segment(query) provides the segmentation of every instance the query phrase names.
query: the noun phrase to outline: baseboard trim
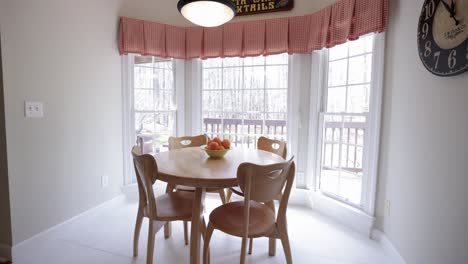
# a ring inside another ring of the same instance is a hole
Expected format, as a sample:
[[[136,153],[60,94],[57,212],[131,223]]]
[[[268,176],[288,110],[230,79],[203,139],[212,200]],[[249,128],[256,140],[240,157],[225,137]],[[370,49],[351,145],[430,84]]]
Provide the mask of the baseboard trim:
[[[392,263],[399,264],[406,264],[406,262],[396,249],[394,245],[382,231],[375,229],[373,229],[371,233],[371,238],[376,241],[380,243],[385,252],[388,254],[392,261]]]
[[[15,248],[16,248],[32,240],[58,228],[64,225],[73,221],[78,218],[87,214],[96,209],[103,207],[107,204],[112,202],[118,199],[125,199],[125,197],[121,194],[111,199],[102,203],[83,212],[68,219],[63,222],[58,224],[43,231],[35,235],[16,244],[12,247],[12,255],[14,255]]]
[[[310,198],[312,205],[312,209],[323,215],[325,215],[333,219],[343,225],[367,237],[370,237],[375,218],[369,215],[362,211],[350,206],[346,205],[335,200],[325,196],[320,193],[314,192],[310,192]]]
[[[3,259],[1,258],[11,261],[12,259],[12,247],[8,245],[4,244],[0,244],[0,259]]]

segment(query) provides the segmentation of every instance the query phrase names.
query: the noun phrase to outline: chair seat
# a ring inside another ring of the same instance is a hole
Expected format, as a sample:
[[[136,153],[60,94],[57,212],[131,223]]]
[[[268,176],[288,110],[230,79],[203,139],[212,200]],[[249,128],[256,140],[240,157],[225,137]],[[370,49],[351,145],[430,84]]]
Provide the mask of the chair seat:
[[[234,202],[223,205],[213,210],[210,216],[210,221],[215,228],[234,236],[243,237],[244,215],[244,201]],[[267,235],[273,231],[275,224],[275,213],[267,206],[261,203],[251,201],[250,204],[249,231],[248,237],[259,237]]]
[[[171,193],[167,193],[163,195],[156,197],[157,210],[156,215],[157,213],[156,219],[152,220],[166,221],[185,220],[190,220],[192,215],[192,209],[194,197],[194,193],[190,192],[173,192]],[[148,205],[144,212],[145,216],[149,216]]]

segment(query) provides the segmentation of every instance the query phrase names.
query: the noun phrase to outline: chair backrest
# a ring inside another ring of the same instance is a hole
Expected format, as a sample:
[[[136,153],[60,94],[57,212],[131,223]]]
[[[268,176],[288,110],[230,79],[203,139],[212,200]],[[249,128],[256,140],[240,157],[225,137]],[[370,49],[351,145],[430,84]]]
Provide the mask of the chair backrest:
[[[170,137],[168,141],[169,141],[169,150],[179,149],[187,147],[195,147],[199,146],[206,145],[208,141],[208,139],[206,135],[200,135],[196,136],[176,137]]]
[[[264,166],[251,163],[243,163],[239,165],[237,172],[237,176],[241,190],[245,193],[250,193],[249,199],[259,202],[267,202],[275,199],[276,196],[281,193],[286,181],[290,175],[291,167],[293,164],[293,157],[288,161]]]
[[[286,224],[286,210],[295,175],[295,165],[293,156],[290,160],[280,163],[263,166],[250,163],[243,163],[238,167],[237,176],[239,183],[239,185],[244,194],[244,214],[246,223],[248,223],[248,218],[251,200],[258,202],[268,203],[272,204],[272,201],[284,190],[277,216],[277,222]]]
[[[141,150],[139,146],[134,146],[132,149],[132,153],[134,164],[135,171],[137,179],[139,192],[139,207],[149,205],[149,216],[154,219],[156,216],[157,208],[156,206],[154,193],[152,188],[158,177],[158,168],[155,160],[153,156],[148,154],[142,154]]]
[[[258,139],[257,144],[257,149],[267,151],[278,155],[284,158],[284,160],[287,156],[287,143],[284,141],[272,139],[267,138],[262,136]]]

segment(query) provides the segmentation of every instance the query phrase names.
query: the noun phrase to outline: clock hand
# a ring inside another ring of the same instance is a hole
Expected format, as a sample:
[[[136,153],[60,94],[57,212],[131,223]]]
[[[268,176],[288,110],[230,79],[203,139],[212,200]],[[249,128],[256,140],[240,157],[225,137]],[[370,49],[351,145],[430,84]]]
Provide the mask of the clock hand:
[[[451,3],[451,7],[450,7],[452,11],[452,13],[455,13],[455,2],[452,0]]]
[[[441,0],[441,1],[446,9],[451,15],[453,12],[452,8],[443,0]],[[452,3],[453,5],[453,0]]]
[[[444,6],[450,14],[450,16],[453,20],[454,19],[456,25],[460,24],[458,23],[460,22],[456,19],[455,14],[455,6],[453,0],[452,1],[452,6],[450,6],[443,0],[440,1],[442,2]]]
[[[451,16],[455,21],[456,25],[459,25],[460,22],[456,19],[455,14],[456,16],[456,4],[454,0],[451,0],[451,7],[452,13],[451,11]]]

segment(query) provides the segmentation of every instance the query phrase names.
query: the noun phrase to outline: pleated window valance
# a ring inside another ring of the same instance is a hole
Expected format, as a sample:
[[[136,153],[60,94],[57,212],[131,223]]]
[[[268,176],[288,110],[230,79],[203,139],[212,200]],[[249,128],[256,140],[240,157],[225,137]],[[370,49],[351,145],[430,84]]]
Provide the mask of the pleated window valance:
[[[387,22],[388,0],[341,0],[313,14],[302,16],[243,22],[230,23],[214,28],[192,27],[181,27],[123,17],[120,19],[119,48],[121,54],[135,53],[145,55],[183,59],[223,57],[240,57],[277,54],[286,52],[290,54],[297,53],[307,53],[327,47],[329,48],[372,32],[385,32]]]

